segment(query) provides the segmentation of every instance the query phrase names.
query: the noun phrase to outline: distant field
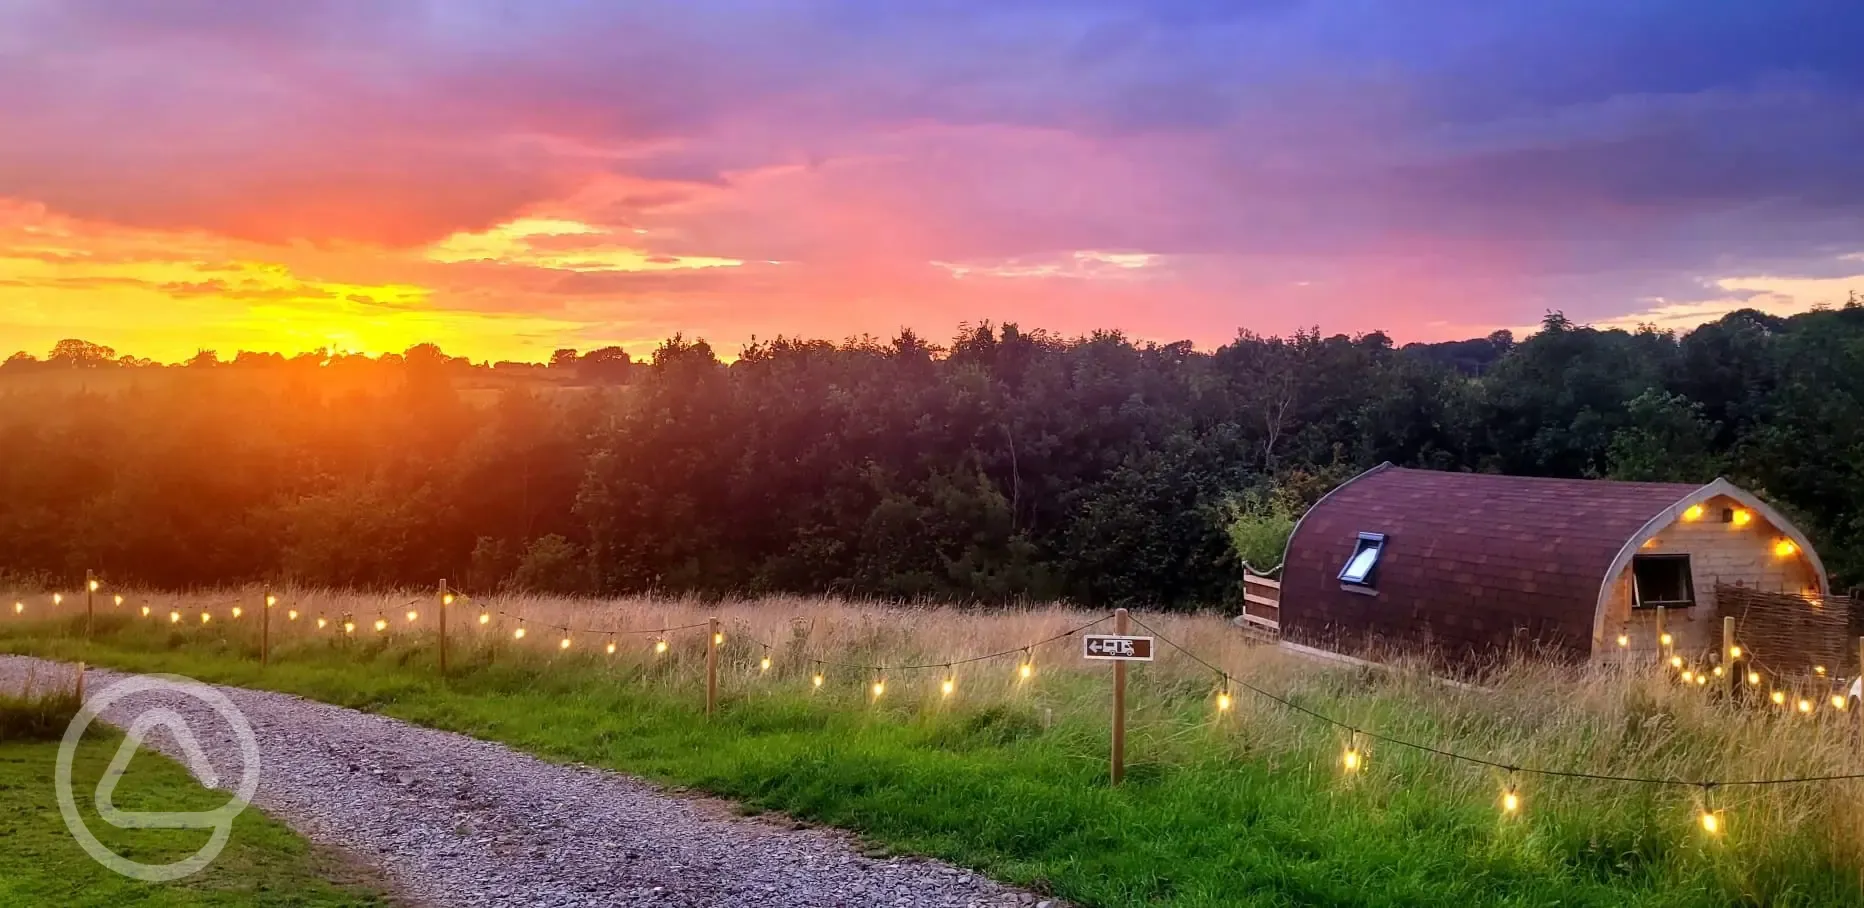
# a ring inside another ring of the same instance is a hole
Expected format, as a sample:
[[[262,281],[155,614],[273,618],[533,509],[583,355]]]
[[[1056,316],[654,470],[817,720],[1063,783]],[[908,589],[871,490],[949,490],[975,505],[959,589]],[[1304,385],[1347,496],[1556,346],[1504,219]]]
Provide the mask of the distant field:
[[[1699,791],[1569,779],[1521,777],[1519,817],[1497,809],[1507,773],[1457,764],[1393,745],[1369,745],[1363,774],[1343,776],[1339,757],[1351,737],[1234,687],[1234,709],[1216,712],[1221,677],[1170,650],[1134,672],[1130,784],[1106,786],[1107,666],[1082,662],[1074,639],[955,669],[956,693],[943,696],[944,662],[1029,644],[1102,616],[1063,608],[1008,612],[884,608],[799,597],[722,605],[641,600],[605,603],[539,599],[463,600],[452,607],[452,680],[437,680],[431,594],[368,596],[323,592],[282,597],[272,666],[258,668],[252,591],[189,597],[133,596],[87,647],[69,616],[34,622],[0,618],[0,648],[287,691],[506,742],[551,757],[613,767],[863,833],[887,848],[942,857],[1088,905],[1846,905],[1863,903],[1864,833],[1854,821],[1864,803],[1854,782],[1714,791],[1725,834],[1706,837],[1698,826]],[[1727,708],[1658,674],[1581,673],[1526,661],[1496,669],[1492,691],[1450,689],[1414,673],[1327,668],[1248,642],[1217,617],[1138,616],[1244,683],[1359,727],[1513,764],[1657,777],[1744,779],[1854,772],[1859,766],[1847,714],[1803,717]],[[555,625],[608,630],[689,625],[716,613],[725,624],[722,712],[710,723],[701,718],[704,631],[643,635],[618,635],[572,632],[568,651]],[[935,668],[884,673],[817,664],[814,660]],[[335,630],[347,615],[359,628],[347,639]],[[236,620],[227,601],[248,603]]]

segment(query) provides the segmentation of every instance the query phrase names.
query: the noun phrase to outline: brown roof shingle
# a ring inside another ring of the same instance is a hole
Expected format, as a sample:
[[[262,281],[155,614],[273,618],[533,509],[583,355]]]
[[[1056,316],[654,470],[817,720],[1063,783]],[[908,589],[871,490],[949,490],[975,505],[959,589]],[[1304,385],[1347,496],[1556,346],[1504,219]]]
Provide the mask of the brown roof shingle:
[[[1604,576],[1623,545],[1649,521],[1701,486],[1677,484],[1555,479],[1417,470],[1383,465],[1338,488],[1306,514],[1291,539],[1282,576],[1282,631],[1296,639],[1377,638],[1423,641],[1463,655],[1531,641],[1589,655],[1594,614]],[[1375,576],[1377,596],[1343,590],[1337,575],[1353,553],[1359,532],[1383,533],[1387,538]]]

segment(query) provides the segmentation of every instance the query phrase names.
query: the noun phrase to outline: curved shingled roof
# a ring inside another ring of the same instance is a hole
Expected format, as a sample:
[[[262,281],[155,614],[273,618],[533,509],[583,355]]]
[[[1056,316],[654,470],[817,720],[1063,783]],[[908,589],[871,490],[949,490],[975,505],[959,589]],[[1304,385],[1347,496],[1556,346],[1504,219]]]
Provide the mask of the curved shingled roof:
[[[1521,477],[1397,468],[1385,463],[1333,490],[1303,516],[1290,539],[1282,571],[1281,630],[1286,635],[1319,641],[1338,631],[1398,639],[1423,639],[1450,650],[1483,650],[1507,645],[1518,633],[1584,655],[1590,654],[1602,584],[1628,543],[1656,519],[1716,486]],[[1382,533],[1388,537],[1376,571],[1377,596],[1343,590],[1338,573],[1352,555],[1360,532]]]

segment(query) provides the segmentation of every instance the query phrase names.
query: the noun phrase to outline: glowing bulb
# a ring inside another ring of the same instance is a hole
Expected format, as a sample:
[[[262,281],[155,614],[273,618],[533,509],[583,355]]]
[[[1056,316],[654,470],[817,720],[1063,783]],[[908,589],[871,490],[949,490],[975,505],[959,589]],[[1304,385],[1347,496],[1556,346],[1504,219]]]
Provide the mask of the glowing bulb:
[[[655,642],[654,651],[656,655],[665,654],[669,648],[669,644],[665,639],[660,639]]]
[[[1344,751],[1342,758],[1342,766],[1345,772],[1352,773],[1359,771],[1362,765],[1362,755],[1356,748],[1350,747]]]
[[[713,635],[713,645],[722,645],[724,641],[724,635],[722,632],[718,632]]]
[[[204,625],[210,623],[211,619],[211,614],[207,612],[203,612],[200,617],[201,623]]]
[[[1699,822],[1704,832],[1710,835],[1719,835],[1721,827],[1721,822],[1718,812],[1703,809],[1700,814]]]
[[[452,605],[456,600],[454,594],[448,593],[442,596],[443,605]]]
[[[413,623],[418,620],[419,614],[417,610],[409,610],[406,614],[406,619],[409,623]]]
[[[1695,682],[1698,686],[1705,685],[1708,679],[1707,675],[1697,674],[1695,678]]]
[[[1844,696],[1840,694],[1834,694],[1831,698],[1831,703],[1834,709],[1842,711],[1846,706],[1846,701]]]
[[[266,595],[266,605],[269,607],[277,605],[277,597],[272,595]]]
[[[1695,521],[1700,519],[1704,514],[1705,508],[1700,504],[1696,504],[1691,506],[1684,511],[1682,516],[1685,521]]]
[[[571,646],[571,637],[565,636],[560,640],[559,647],[560,650],[568,650]]]
[[[1617,635],[1616,641],[1617,645],[1622,648],[1628,647],[1629,641],[1628,635],[1624,634]]]
[[[1802,698],[1797,701],[1797,709],[1802,714],[1810,714],[1813,709],[1813,704],[1810,699]]]
[[[1743,656],[1743,651],[1741,647],[1737,645],[1729,647],[1729,655],[1731,659],[1739,659]]]
[[[1501,802],[1501,808],[1504,814],[1513,815],[1519,812],[1520,806],[1520,798],[1514,787],[1510,786],[1503,794]]]
[[[1775,690],[1770,693],[1770,699],[1773,704],[1778,705],[1784,705],[1786,701],[1785,693],[1781,691]]]
[[[1821,676],[1826,675],[1827,671],[1826,667],[1823,665],[1815,665],[1814,668],[1815,673]]]
[[[140,613],[142,617],[149,617],[151,613],[151,608],[145,605],[140,608]]]
[[[759,667],[761,672],[766,672],[771,668],[772,662],[771,658],[768,655],[761,658]]]
[[[1673,635],[1665,631],[1659,638],[1660,644],[1667,647],[1672,645],[1674,641]]]
[[[23,602],[15,602],[13,609],[15,614],[23,614],[24,608]]]
[[[1685,683],[1692,683],[1695,679],[1694,673],[1689,671],[1684,671],[1681,676],[1681,680]]]
[[[1232,698],[1229,693],[1225,692],[1217,694],[1216,703],[1216,707],[1219,712],[1226,712],[1230,710],[1233,704]]]
[[[1027,662],[1023,662],[1019,667],[1019,680],[1027,680],[1031,678],[1033,674],[1033,665]]]
[[[482,626],[488,625],[491,619],[490,613],[481,613],[478,619],[478,623]]]
[[[114,601],[114,605],[119,606],[123,605],[124,601],[124,597],[120,595],[116,595],[113,597]]]
[[[88,585],[89,591],[94,592],[98,591],[100,588],[100,582],[94,579],[89,581]]]
[[[1761,677],[1758,672],[1749,672],[1747,676],[1747,684],[1750,686],[1756,686],[1760,683]]]
[[[374,623],[373,627],[376,632],[383,632],[388,629],[389,623],[385,618],[379,618]]]
[[[171,611],[169,618],[171,624],[178,624],[181,620],[181,614],[177,611]]]
[[[1670,665],[1674,668],[1681,668],[1685,661],[1679,656],[1672,656],[1670,660]]]
[[[812,686],[815,688],[819,688],[824,685],[825,678],[821,673],[817,673],[812,676]]]
[[[296,621],[299,617],[299,613],[297,610],[293,609],[288,611],[287,616],[289,621]]]
[[[875,681],[872,686],[872,690],[873,696],[877,699],[884,695],[885,689],[885,682],[883,678]]]
[[[1736,509],[1732,515],[1732,521],[1733,525],[1739,527],[1748,525],[1754,517],[1750,511],[1743,509]]]
[[[52,595],[53,604],[56,606],[62,604],[62,594],[56,593]]]
[[[942,682],[941,687],[941,696],[946,697],[952,696],[955,692],[956,685],[954,677],[948,675]]]
[[[316,621],[317,628],[321,630],[327,628],[327,620],[320,616]]]
[[[235,619],[242,617],[243,613],[243,609],[238,606],[234,606],[231,610],[231,617]]]
[[[611,641],[606,644],[606,653],[609,655],[614,655],[617,651],[617,644],[611,640]]]
[[[1776,557],[1785,558],[1794,555],[1798,550],[1797,545],[1790,540],[1783,539],[1776,542],[1773,547],[1773,553]]]
[[[356,627],[355,622],[346,620],[343,624],[343,629],[346,634],[354,634]]]
[[[1712,672],[1715,677],[1719,678],[1724,676],[1724,671],[1723,667],[1718,665],[1718,666],[1713,667]]]
[[[514,640],[522,640],[526,634],[526,629],[520,625],[513,633]]]

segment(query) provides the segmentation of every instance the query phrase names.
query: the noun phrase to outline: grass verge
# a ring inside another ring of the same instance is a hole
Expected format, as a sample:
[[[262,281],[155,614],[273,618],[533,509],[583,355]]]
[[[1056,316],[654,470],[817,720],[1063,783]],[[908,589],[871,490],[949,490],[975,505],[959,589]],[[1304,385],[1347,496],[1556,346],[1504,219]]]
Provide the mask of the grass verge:
[[[1553,906],[1847,905],[1864,903],[1857,870],[1823,834],[1827,822],[1761,823],[1762,807],[1733,802],[1726,836],[1707,840],[1694,828],[1691,801],[1668,791],[1600,789],[1554,782],[1525,789],[1525,816],[1503,819],[1493,804],[1503,781],[1395,749],[1372,752],[1368,773],[1343,781],[1334,765],[1339,745],[1329,735],[1257,713],[1226,725],[1207,721],[1208,688],[1139,679],[1129,784],[1116,790],[1105,785],[1104,678],[1057,672],[1018,694],[958,706],[909,688],[879,707],[865,702],[857,680],[812,695],[804,678],[735,678],[719,716],[705,722],[690,675],[646,667],[610,668],[597,659],[505,652],[488,665],[483,653],[455,652],[456,676],[440,684],[425,646],[413,638],[284,650],[262,671],[241,643],[112,623],[88,646],[50,627],[0,636],[0,649],[141,671],[170,671],[209,681],[285,691],[506,743],[553,759],[606,766],[736,799],[744,805],[854,830],[889,849],[939,857],[1088,906],[1496,905]],[[1416,691],[1366,692],[1363,685],[1338,685],[1303,693],[1310,706],[1364,716],[1383,727],[1432,727],[1481,740],[1512,720],[1505,716],[1466,717],[1465,726],[1416,705]],[[1677,722],[1660,703],[1637,707],[1639,727]],[[1671,734],[1665,748],[1689,742]]]
[[[288,829],[252,808],[238,817],[228,846],[206,870],[187,879],[161,885],[127,879],[91,860],[68,832],[56,802],[53,779],[59,743],[43,738],[0,737],[0,877],[0,906],[149,906],[153,908],[193,908],[199,906],[289,906],[296,908],[357,908],[390,904],[351,867],[314,852]],[[185,859],[208,840],[208,830],[118,830],[97,818],[89,796],[124,740],[112,731],[89,733],[74,754],[73,777],[77,804],[90,829],[113,851],[138,862],[157,864]],[[227,794],[203,790],[184,769],[159,754],[140,750],[117,786],[116,804],[128,811],[205,811],[225,804]]]

